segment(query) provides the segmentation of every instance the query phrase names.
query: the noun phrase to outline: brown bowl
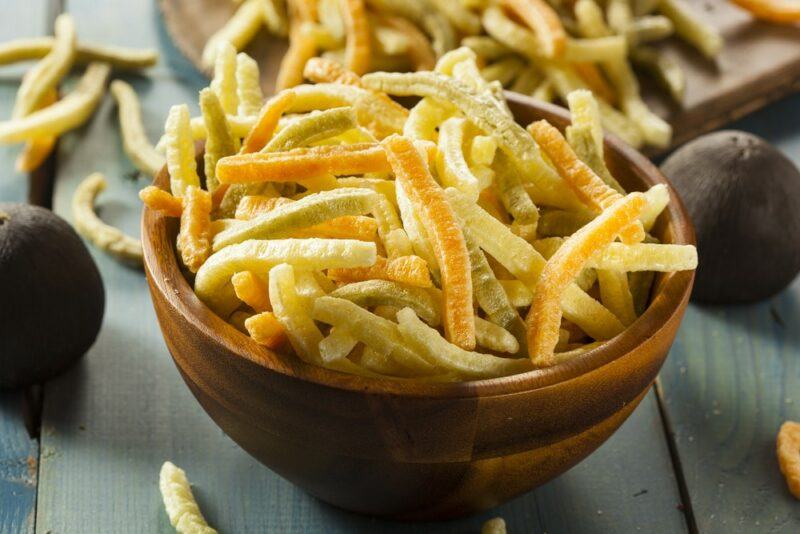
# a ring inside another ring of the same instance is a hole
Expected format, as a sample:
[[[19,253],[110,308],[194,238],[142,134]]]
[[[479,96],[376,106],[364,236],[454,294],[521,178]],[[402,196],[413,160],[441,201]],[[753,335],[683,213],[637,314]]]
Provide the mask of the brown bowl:
[[[566,471],[596,449],[624,422],[651,386],[671,346],[692,290],[693,271],[658,275],[648,310],[622,334],[593,351],[563,364],[510,377],[451,384],[402,382],[348,375],[303,363],[295,357],[275,353],[263,348],[210,311],[196,296],[182,273],[174,251],[177,222],[145,208],[142,232],[147,276],[155,308],[166,343],[183,378],[206,412],[234,441],[269,468],[324,501],[351,511],[409,519],[438,519],[458,516],[489,508],[529,490]],[[646,158],[613,138],[606,139],[608,165],[622,184],[633,191],[667,182]],[[680,200],[674,195],[654,231],[664,243],[695,244],[694,231]],[[563,129],[569,121],[563,109],[510,94],[509,105],[521,124],[544,118]],[[168,187],[168,174],[162,169],[155,184]]]

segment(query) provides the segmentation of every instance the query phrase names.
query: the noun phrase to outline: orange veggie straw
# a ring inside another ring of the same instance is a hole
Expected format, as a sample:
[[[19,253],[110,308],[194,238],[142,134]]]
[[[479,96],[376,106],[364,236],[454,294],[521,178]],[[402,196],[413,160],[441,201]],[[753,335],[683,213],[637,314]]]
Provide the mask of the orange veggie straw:
[[[287,0],[287,7],[290,14],[291,18],[296,18],[301,21],[306,22],[317,22],[318,18],[317,0]]]
[[[776,0],[733,0],[734,3],[748,11],[757,18],[777,23],[790,24],[800,22],[800,6],[797,2]]]
[[[19,172],[31,172],[38,168],[44,162],[54,149],[57,138],[56,136],[47,136],[26,142],[15,163],[15,169]],[[40,102],[36,105],[35,109],[39,110],[51,105],[58,100],[58,92],[56,88],[52,88],[48,92],[44,94]]]
[[[219,184],[212,194],[212,208],[215,209],[219,208],[220,204],[221,204],[230,185],[231,184]]]
[[[211,222],[210,215],[212,207],[211,195],[206,191],[195,186],[189,186],[183,198],[183,208],[180,218],[180,228],[177,242],[183,262],[191,272],[196,273],[209,256],[211,252]]]
[[[344,22],[346,36],[345,57],[345,67],[358,75],[368,72],[371,56],[371,40],[369,24],[363,0],[340,0],[339,2]]]
[[[792,421],[785,421],[780,427],[776,442],[776,449],[780,471],[784,475],[789,491],[795,498],[800,499],[800,423]]]
[[[355,72],[345,69],[338,63],[330,59],[314,57],[308,60],[304,69],[304,77],[316,83],[335,83],[363,88],[362,80]],[[374,91],[370,91],[378,97],[383,103],[406,116],[408,115],[408,110],[404,107],[390,98],[386,93]]]
[[[558,341],[562,315],[561,308],[561,299],[564,292],[577,276],[591,256],[611,243],[619,233],[637,219],[647,204],[646,197],[640,193],[632,193],[619,199],[601,214],[566,240],[546,264],[535,287],[533,301],[527,318],[529,355],[535,365],[546,366],[555,364],[554,351]]]
[[[489,187],[481,191],[479,195],[478,204],[481,207],[489,213],[495,218],[506,224],[510,224],[510,219],[503,206],[502,203],[493,187]]]
[[[257,312],[263,312],[272,310],[269,299],[267,283],[251,271],[243,271],[234,274],[231,280],[237,298]]]
[[[267,101],[261,109],[255,124],[243,141],[240,153],[244,154],[249,153],[257,152],[261,150],[273,136],[279,120],[282,115],[294,101],[296,97],[295,92],[288,90],[279,93]]]
[[[268,212],[278,207],[294,202],[292,199],[284,197],[268,197],[260,195],[249,195],[243,197],[238,203],[235,214],[235,219],[245,220],[249,220],[257,216]]]
[[[376,240],[378,225],[377,221],[371,217],[361,216],[341,216],[322,223],[292,232],[291,237],[298,238],[352,239],[371,242]]]
[[[546,57],[558,57],[562,55],[566,45],[567,36],[564,28],[557,13],[543,0],[503,0],[503,5],[511,11],[536,33],[542,45],[542,51]]]
[[[306,22],[292,25],[289,38],[289,47],[286,52],[281,61],[275,84],[275,90],[280,91],[303,83],[303,70],[304,66],[308,60],[316,55],[317,51],[317,42],[310,28],[307,24],[314,24],[310,22]]]
[[[616,94],[596,65],[591,63],[578,62],[573,64],[575,70],[578,75],[586,84],[595,96],[600,98],[609,104],[616,105],[617,101]]]
[[[382,141],[388,159],[397,180],[401,182],[413,205],[428,228],[428,232],[441,271],[444,296],[444,317],[445,336],[450,342],[466,350],[473,350],[476,346],[470,261],[466,244],[461,227],[446,198],[443,190],[430,174],[428,166],[410,139],[394,135]]]
[[[253,340],[257,343],[274,350],[280,348],[287,339],[285,331],[282,325],[271,311],[266,311],[248,318],[245,322],[245,327]]]
[[[413,286],[427,288],[432,287],[432,283],[427,262],[418,256],[403,256],[389,260],[382,256],[378,256],[375,264],[368,267],[342,268],[329,269],[327,273],[329,278],[337,282],[350,283],[376,279],[393,281],[407,284]]]
[[[329,59],[316,57],[308,60],[304,68],[304,77],[315,83],[335,83],[357,87],[361,87],[361,82],[360,78],[357,74],[342,67],[339,63]]]
[[[601,211],[609,207],[621,198],[620,193],[610,187],[585,164],[577,156],[559,130],[544,120],[539,120],[529,125],[528,130],[542,149],[547,155],[561,177],[574,191],[582,201],[597,211]],[[625,243],[637,243],[644,239],[644,229],[639,221],[635,221],[631,226],[622,233],[621,238]]]
[[[436,62],[436,55],[427,37],[419,29],[419,28],[408,20],[400,16],[385,14],[381,14],[379,20],[384,24],[402,33],[408,39],[408,48],[406,52],[410,60],[416,71],[426,71],[434,69]]]
[[[167,216],[172,217],[180,217],[183,210],[182,200],[168,192],[153,185],[146,187],[139,192],[139,197],[146,206],[151,209],[162,212]]]
[[[370,143],[358,143],[347,145],[325,145],[313,147],[302,147],[283,152],[244,154],[225,157],[219,160],[217,166],[217,177],[221,183],[254,183],[266,181],[296,181],[300,178],[321,175],[327,173],[338,175],[353,175],[374,172],[387,172],[391,170],[384,151],[379,145]]]

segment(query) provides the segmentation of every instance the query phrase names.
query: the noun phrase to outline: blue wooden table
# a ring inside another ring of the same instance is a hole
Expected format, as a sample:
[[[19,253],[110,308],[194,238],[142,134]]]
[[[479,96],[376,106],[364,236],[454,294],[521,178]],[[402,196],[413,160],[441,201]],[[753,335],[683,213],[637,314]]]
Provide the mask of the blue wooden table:
[[[774,299],[756,305],[726,308],[691,306],[658,383],[622,428],[587,460],[545,486],[481,516],[437,524],[402,524],[349,514],[312,499],[253,460],[221,432],[195,402],[174,368],[157,326],[143,275],[93,250],[107,289],[107,306],[103,327],[97,342],[77,367],[38,390],[0,393],[0,532],[58,533],[172,532],[157,489],[158,469],[165,459],[186,468],[206,518],[222,532],[478,532],[485,518],[504,516],[511,532],[800,532],[800,504],[789,496],[774,457],[774,438],[781,421],[800,417],[800,281]],[[153,0],[24,0],[0,0],[0,40],[51,33],[53,17],[63,9],[73,13],[80,38],[119,45],[158,47],[163,57],[145,76],[125,76],[141,95],[148,134],[157,139],[170,104],[187,101],[197,113],[197,91],[208,83],[172,46]],[[136,235],[141,207],[136,195],[145,180],[130,178],[133,169],[122,152],[113,103],[108,96],[88,125],[63,137],[56,158],[52,198],[34,198],[70,219],[69,200],[78,182],[92,171],[105,172],[111,185],[98,201],[103,218]],[[800,164],[800,96],[784,100],[738,123],[736,127],[765,136]],[[27,179],[12,169],[18,148],[0,147],[0,201],[28,199]],[[22,68],[0,68],[0,115],[8,117]]]

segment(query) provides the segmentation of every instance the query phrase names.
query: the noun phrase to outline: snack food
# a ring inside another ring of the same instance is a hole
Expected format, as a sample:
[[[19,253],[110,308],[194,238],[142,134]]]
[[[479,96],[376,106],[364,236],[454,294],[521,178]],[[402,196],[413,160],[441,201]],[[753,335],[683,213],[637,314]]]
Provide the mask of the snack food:
[[[147,189],[141,194],[149,207],[180,218],[179,257],[194,276],[194,291],[215,313],[246,330],[255,342],[274,350],[289,351],[309,363],[359,375],[446,381],[488,378],[518,373],[580,357],[636,320],[638,305],[646,301],[652,279],[643,277],[631,289],[629,273],[694,269],[697,260],[694,247],[641,241],[670,198],[662,185],[644,193],[626,193],[602,164],[603,179],[591,168],[604,158],[598,124],[600,111],[586,91],[574,97],[578,119],[570,136],[583,148],[577,150],[553,127],[540,121],[530,128],[543,141],[542,150],[528,131],[514,122],[501,97],[480,76],[473,52],[461,48],[442,57],[435,73],[371,74],[364,77],[315,59],[306,70],[323,82],[316,86],[296,86],[269,99],[249,133],[229,128],[235,144],[245,137],[240,153],[220,158],[212,171],[222,186],[260,188],[239,197],[230,211],[208,213],[208,193],[200,189],[189,150],[192,133],[185,105],[174,107],[167,122],[167,147],[172,194]],[[424,98],[402,123],[386,122],[371,141],[358,134],[376,119],[357,112],[358,101],[331,102],[327,96],[356,88],[384,110],[396,110],[383,89]],[[543,238],[539,211],[560,211],[573,219],[560,238]],[[426,139],[409,138],[407,123],[424,121]],[[205,198],[205,209],[187,215],[192,197]],[[203,236],[212,234],[212,254],[203,262]],[[218,112],[212,120],[224,123],[229,116]],[[220,126],[202,125],[208,135]]]
[[[82,125],[90,116],[102,98],[106,81],[110,73],[110,65],[103,63],[91,63],[87,68],[78,85],[62,99],[47,107],[18,118],[0,122],[0,143],[9,143],[29,141],[44,137],[61,134]]]
[[[56,145],[57,136],[45,136],[32,140],[26,142],[16,161],[15,167],[18,172],[32,172],[36,169],[49,157]],[[58,91],[54,88],[47,93],[35,108],[37,110],[44,108],[56,102],[58,98]]]
[[[147,138],[142,121],[139,101],[133,88],[125,82],[120,80],[115,80],[110,85],[110,90],[117,103],[124,150],[136,168],[150,176],[155,176],[165,163],[165,159],[163,155],[156,151]]]
[[[26,73],[19,88],[12,114],[13,118],[26,116],[32,111],[48,92],[56,88],[58,84],[71,68],[75,55],[75,47],[77,39],[74,24],[70,16],[65,13],[57,17],[55,23],[55,38],[52,48],[45,57]]]
[[[507,530],[505,521],[502,517],[497,517],[488,520],[484,523],[481,530],[481,534],[506,534]]]
[[[790,421],[786,421],[782,425],[778,434],[777,441],[777,453],[780,469],[786,479],[789,490],[797,499],[800,499],[800,423]]]
[[[650,74],[678,104],[682,99],[685,83],[681,68],[652,45],[675,34],[712,60],[724,44],[720,34],[694,13],[694,8],[680,0],[650,1],[634,8],[628,0],[599,3],[594,0],[571,2],[549,2],[542,0],[467,1],[463,0],[318,0],[289,2],[285,5],[274,0],[248,0],[240,4],[235,14],[205,45],[202,62],[209,71],[215,63],[219,42],[230,42],[240,51],[262,26],[275,35],[289,37],[289,47],[279,70],[275,87],[279,90],[303,84],[303,65],[313,58],[333,59],[358,75],[373,71],[431,71],[438,60],[461,44],[477,54],[478,69],[495,95],[502,87],[542,99],[566,101],[567,94],[576,89],[589,89],[602,101],[604,126],[637,147],[642,142],[662,147],[669,143],[672,130],[643,103],[631,64]],[[797,20],[797,9],[773,0],[735,0],[737,4],[764,18],[779,22]],[[304,75],[315,82],[323,81],[312,71]],[[422,109],[433,107],[429,100]],[[452,74],[446,67],[439,72]]]
[[[72,17],[67,13],[62,13],[55,20],[55,36],[29,39],[20,39],[0,44],[0,65],[32,59],[41,59],[23,75],[17,94],[10,119],[0,123],[0,143],[26,143],[15,164],[19,172],[32,172],[42,164],[53,150],[60,135],[84,124],[91,116],[103,97],[105,85],[112,68],[127,69],[139,69],[153,65],[157,59],[157,54],[150,50],[137,50],[79,42]],[[112,89],[120,107],[120,119],[125,149],[137,167],[145,173],[154,174],[162,165],[163,158],[148,143],[141,124],[138,101],[132,89],[123,82],[117,82]],[[69,74],[75,64],[88,64],[77,86],[60,99],[58,93],[59,85]]]
[[[103,175],[99,173],[93,173],[86,177],[77,188],[72,199],[72,208],[73,222],[78,233],[85,237],[100,249],[107,252],[125,262],[140,266],[143,258],[142,246],[140,241],[125,234],[117,228],[102,221],[95,212],[94,207],[95,198],[106,186],[106,181]]]
[[[216,534],[216,530],[210,527],[205,520],[194,497],[189,483],[184,471],[168,461],[162,465],[159,475],[159,487],[162,495],[164,506],[171,523],[178,533],[207,534]]]

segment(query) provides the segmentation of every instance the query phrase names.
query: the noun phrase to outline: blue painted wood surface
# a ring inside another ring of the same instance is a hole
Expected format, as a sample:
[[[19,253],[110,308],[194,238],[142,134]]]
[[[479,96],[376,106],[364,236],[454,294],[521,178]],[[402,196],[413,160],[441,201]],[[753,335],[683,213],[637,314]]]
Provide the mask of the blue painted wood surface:
[[[199,499],[211,522],[225,532],[259,531],[298,532],[322,530],[338,532],[386,530],[394,532],[415,530],[405,524],[382,522],[342,512],[314,500],[252,460],[215,427],[186,390],[170,360],[157,327],[142,274],[121,266],[101,253],[94,253],[107,287],[108,301],[104,326],[99,339],[80,366],[66,376],[48,385],[43,416],[41,481],[38,523],[40,531],[68,532],[80,527],[94,531],[170,531],[155,483],[160,462],[169,459],[184,467],[197,487]],[[678,494],[653,398],[651,394],[624,428],[595,455],[560,480],[480,517],[425,527],[443,532],[477,531],[485,518],[501,513],[517,531],[552,532],[567,529],[628,532],[658,516],[671,531],[683,530],[684,520],[676,508]],[[91,11],[87,0],[69,2],[81,36],[119,44],[159,46],[168,58],[146,78],[130,78],[141,95],[148,130],[154,138],[171,103],[189,102],[194,110],[198,91],[205,82],[171,49],[152,5],[113,1]],[[54,203],[54,210],[69,217],[69,200],[78,182],[92,170],[106,172],[110,185],[99,201],[102,217],[136,234],[140,207],[135,191],[144,184],[124,178],[130,167],[121,151],[113,107],[107,100],[88,126],[66,137],[62,144]],[[643,445],[651,451],[647,460],[636,453]]]
[[[734,306],[690,306],[677,340],[661,376],[665,402],[675,434],[675,440],[686,479],[698,528],[702,532],[800,532],[800,504],[788,492],[778,467],[775,451],[775,438],[781,423],[786,420],[800,420],[800,282],[798,278],[790,288],[774,298],[754,305]],[[800,166],[800,95],[786,99],[730,126],[760,135],[775,144]]]
[[[691,501],[682,504],[654,394],[649,394],[624,426],[590,458],[549,484],[481,516],[446,523],[414,525],[381,521],[339,511],[310,497],[255,462],[223,434],[200,409],[175,370],[160,335],[142,273],[121,265],[93,250],[107,287],[107,312],[99,340],[76,369],[47,385],[43,418],[36,531],[44,532],[171,532],[157,489],[157,470],[166,458],[186,468],[207,518],[223,532],[477,532],[484,518],[504,515],[512,532],[679,532],[687,529],[681,506],[691,504],[700,532],[797,532],[800,528],[797,503],[788,496],[774,458],[774,434],[783,418],[800,419],[800,339],[800,284],[771,302],[745,308],[723,309],[692,306],[662,376],[662,390]],[[155,140],[170,104],[187,101],[196,113],[196,92],[207,82],[178,54],[165,33],[154,2],[70,0],[67,4],[82,38],[134,46],[157,46],[164,55],[159,66],[142,76],[127,76],[142,98],[147,130]],[[146,182],[125,177],[133,170],[121,150],[114,107],[108,97],[88,126],[66,136],[60,148],[54,209],[69,219],[69,200],[78,182],[91,171],[106,172],[110,187],[98,200],[102,217],[136,235],[140,207],[135,194]],[[36,443],[23,435],[18,398],[0,399],[0,532],[14,532],[32,528],[31,514],[6,514],[5,465],[23,466],[6,458],[19,458],[36,457]],[[744,128],[760,133],[787,151],[800,156],[800,97],[771,106],[743,123]],[[0,73],[0,110],[10,107],[5,70]],[[33,510],[35,487],[22,483],[26,504],[13,510]],[[0,170],[9,169],[17,152],[0,147]],[[7,182],[0,181],[0,195],[8,194]]]
[[[29,437],[23,418],[25,396],[19,392],[0,392],[0,532],[34,532],[38,453],[38,443]]]
[[[26,397],[23,391],[0,392],[0,533],[11,532],[34,532],[38,454],[38,442],[30,437],[25,426]],[[0,24],[0,41],[14,38],[41,35],[47,30],[47,2],[43,0],[31,0],[15,8],[15,15],[18,19],[12,24],[8,19]],[[18,147],[0,145],[0,202],[25,202],[27,197],[27,177],[14,171],[14,161],[19,151]],[[18,65],[0,67],[0,117],[4,118],[10,115],[20,77],[26,67]],[[5,10],[0,9],[0,16],[6,17]]]

